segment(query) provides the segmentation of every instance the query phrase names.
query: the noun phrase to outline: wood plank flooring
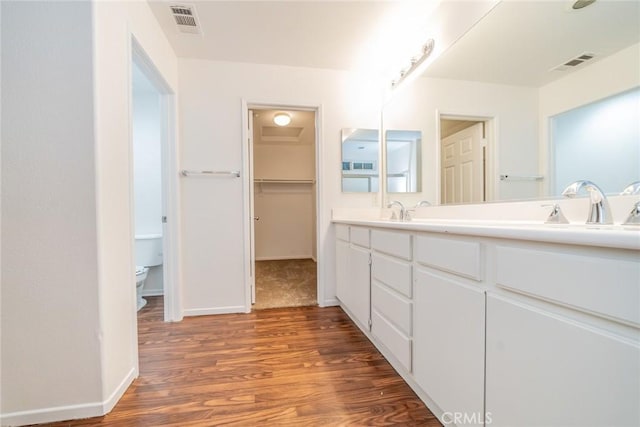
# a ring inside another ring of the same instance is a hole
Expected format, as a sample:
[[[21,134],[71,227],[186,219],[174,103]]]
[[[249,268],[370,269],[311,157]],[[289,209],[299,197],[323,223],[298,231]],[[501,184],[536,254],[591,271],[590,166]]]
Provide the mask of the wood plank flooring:
[[[257,425],[280,426],[372,426],[376,425],[441,426],[437,420],[367,339],[338,307],[327,308],[309,307],[263,310],[247,314],[189,317],[178,323],[162,322],[162,297],[148,297],[148,306],[139,313],[140,375],[110,414],[103,417],[47,424],[52,427],[73,426],[250,426]]]

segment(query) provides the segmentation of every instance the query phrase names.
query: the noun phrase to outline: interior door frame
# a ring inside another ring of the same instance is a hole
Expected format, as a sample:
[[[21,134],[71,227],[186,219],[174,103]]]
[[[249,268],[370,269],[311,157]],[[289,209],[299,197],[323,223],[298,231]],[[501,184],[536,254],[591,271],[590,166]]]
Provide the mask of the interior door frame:
[[[286,110],[311,111],[315,113],[315,159],[316,219],[315,223],[316,231],[317,293],[318,305],[323,306],[325,285],[324,276],[324,254],[321,249],[324,245],[324,237],[321,233],[321,226],[324,222],[322,191],[323,151],[321,128],[322,129],[322,104],[310,105],[287,104],[251,101],[243,98],[241,102],[242,114],[242,127],[243,187],[244,245],[245,307],[245,313],[251,312],[252,304],[252,285],[255,257],[255,248],[252,243],[253,202],[251,198],[252,174],[250,170],[252,153],[249,152],[249,110]]]
[[[133,83],[131,79],[132,68],[135,63],[156,88],[160,95],[161,133],[161,157],[163,234],[163,271],[164,321],[181,321],[183,317],[182,308],[182,302],[180,297],[179,268],[179,195],[177,142],[176,119],[176,98],[173,90],[133,34],[130,34],[131,42],[131,47],[129,70],[130,87],[129,98],[129,124],[130,176],[133,177]],[[135,254],[134,184],[131,178],[130,183],[130,210],[132,237],[132,254]],[[135,276],[133,286],[135,290]],[[135,266],[135,257],[132,261]]]
[[[498,144],[498,117],[490,114],[472,114],[439,110],[437,108],[436,113],[436,139],[437,143],[435,159],[437,168],[436,179],[436,199],[439,204],[441,200],[441,169],[442,165],[441,156],[441,119],[462,120],[485,122],[486,155],[485,159],[486,165],[485,188],[486,201],[499,200],[499,178],[497,174],[499,161],[499,154],[497,150]]]

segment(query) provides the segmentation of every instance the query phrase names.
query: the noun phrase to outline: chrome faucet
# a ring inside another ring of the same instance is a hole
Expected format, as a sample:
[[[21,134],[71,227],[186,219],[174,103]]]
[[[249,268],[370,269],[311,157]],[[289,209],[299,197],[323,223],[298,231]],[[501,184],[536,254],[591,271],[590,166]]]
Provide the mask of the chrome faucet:
[[[556,204],[544,204],[540,206],[545,207],[553,207],[549,214],[545,223],[548,224],[568,224],[569,222],[561,210],[559,204],[555,203]]]
[[[428,201],[426,200],[422,200],[417,203],[415,207],[417,208],[422,207],[429,206],[433,205]]]
[[[606,197],[601,189],[593,182],[585,180],[579,180],[566,187],[562,194],[563,196],[571,198],[575,197],[583,187],[589,193],[591,202],[586,224],[612,224],[611,211]]]
[[[405,218],[405,214],[406,210],[404,206],[401,202],[397,201],[391,201],[387,206],[387,208],[392,208],[393,206],[397,206],[400,208],[399,215],[398,219],[403,222]],[[394,212],[394,217],[395,215],[395,210]]]
[[[623,225],[639,225],[640,227],[640,201],[639,201],[634,204],[634,205]]]
[[[628,185],[620,194],[621,195],[629,195],[640,194],[640,181],[636,181]]]
[[[640,225],[640,201],[637,201],[633,206],[628,216],[623,225]],[[636,181],[628,185],[619,195],[633,195],[640,194],[640,181]]]

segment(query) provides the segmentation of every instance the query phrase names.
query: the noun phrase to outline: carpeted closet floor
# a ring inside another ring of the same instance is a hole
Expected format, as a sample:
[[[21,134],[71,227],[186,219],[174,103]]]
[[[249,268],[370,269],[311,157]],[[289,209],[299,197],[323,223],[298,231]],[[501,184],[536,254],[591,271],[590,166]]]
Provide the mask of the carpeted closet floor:
[[[254,310],[279,307],[312,306],[317,304],[317,272],[316,263],[311,259],[297,259],[295,260],[256,261],[256,302],[253,306]]]

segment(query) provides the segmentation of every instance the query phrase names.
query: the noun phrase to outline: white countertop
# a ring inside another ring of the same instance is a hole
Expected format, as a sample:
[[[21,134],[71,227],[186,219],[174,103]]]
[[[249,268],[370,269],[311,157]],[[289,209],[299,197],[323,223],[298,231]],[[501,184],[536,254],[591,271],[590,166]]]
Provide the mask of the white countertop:
[[[331,222],[371,227],[413,231],[419,231],[511,239],[557,243],[636,250],[640,250],[640,226],[606,225],[601,226],[580,224],[550,224],[516,221],[467,220],[455,219],[457,220],[416,218],[406,222],[369,218],[346,218],[334,217]]]

